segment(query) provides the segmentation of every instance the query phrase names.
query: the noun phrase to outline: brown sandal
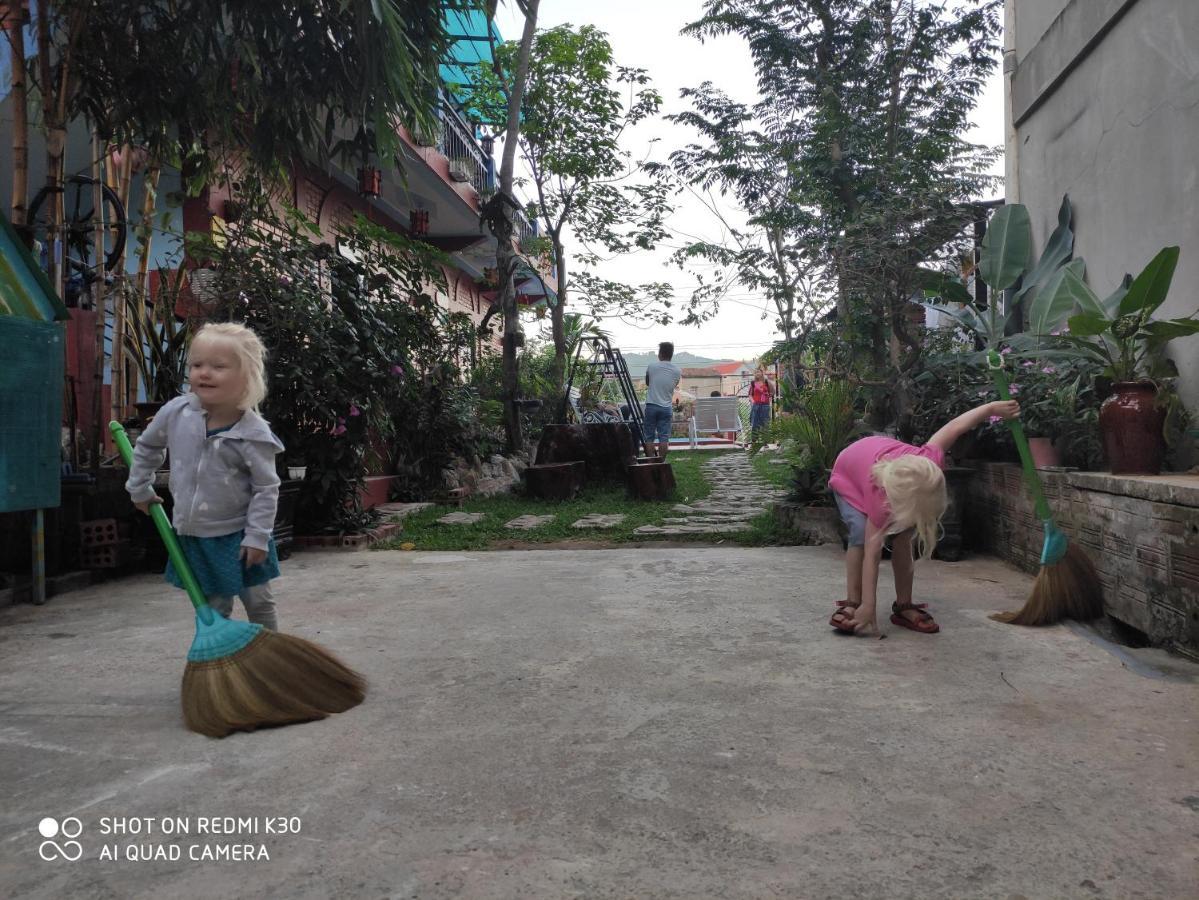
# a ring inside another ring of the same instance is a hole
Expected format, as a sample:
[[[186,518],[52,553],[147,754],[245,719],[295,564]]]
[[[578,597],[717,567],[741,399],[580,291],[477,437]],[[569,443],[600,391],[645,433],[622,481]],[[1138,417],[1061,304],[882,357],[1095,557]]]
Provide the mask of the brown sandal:
[[[892,614],[890,620],[892,624],[925,634],[934,634],[940,632],[940,627],[926,609],[927,604],[918,604],[910,603],[902,604],[895,602],[892,607]],[[919,618],[911,620],[901,614],[907,611],[914,611],[919,614]]]
[[[858,635],[860,632],[856,630],[853,625],[848,624],[853,615],[853,611],[859,607],[849,604],[848,601],[838,601],[836,609],[829,621],[829,625],[839,633],[850,635]]]

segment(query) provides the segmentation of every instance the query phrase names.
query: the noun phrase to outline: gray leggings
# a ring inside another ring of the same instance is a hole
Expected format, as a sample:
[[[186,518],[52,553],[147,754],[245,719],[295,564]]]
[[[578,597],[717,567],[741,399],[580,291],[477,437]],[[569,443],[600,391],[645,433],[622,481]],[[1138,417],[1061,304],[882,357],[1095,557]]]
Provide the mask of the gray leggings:
[[[245,588],[240,594],[249,621],[261,625],[270,630],[277,631],[276,605],[269,582],[263,584]],[[209,605],[216,611],[226,618],[231,617],[233,610],[233,596],[216,595],[207,598]]]

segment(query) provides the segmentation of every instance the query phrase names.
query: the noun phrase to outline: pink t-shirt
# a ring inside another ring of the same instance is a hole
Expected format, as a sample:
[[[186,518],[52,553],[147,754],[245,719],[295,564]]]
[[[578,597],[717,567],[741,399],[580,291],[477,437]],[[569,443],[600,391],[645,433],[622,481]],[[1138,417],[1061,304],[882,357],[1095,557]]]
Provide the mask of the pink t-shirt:
[[[931,444],[918,447],[884,436],[871,436],[856,441],[840,453],[833,467],[828,486],[846,500],[851,506],[867,515],[868,519],[880,529],[886,526],[889,516],[886,494],[871,478],[871,469],[877,462],[907,455],[925,456],[944,469],[944,450]]]

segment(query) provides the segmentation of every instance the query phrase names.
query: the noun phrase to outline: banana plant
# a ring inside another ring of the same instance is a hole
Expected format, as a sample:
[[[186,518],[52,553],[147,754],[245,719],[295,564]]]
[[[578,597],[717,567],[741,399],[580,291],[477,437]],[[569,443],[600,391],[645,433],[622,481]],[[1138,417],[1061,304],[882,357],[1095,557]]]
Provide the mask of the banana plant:
[[[1176,377],[1178,373],[1175,363],[1165,355],[1166,346],[1176,338],[1199,334],[1199,313],[1168,320],[1154,319],[1153,315],[1166,299],[1180,253],[1179,246],[1162,249],[1135,279],[1126,275],[1120,286],[1103,301],[1074,273],[1068,272],[1044,304],[1055,312],[1045,315],[1045,324],[1052,324],[1054,319],[1066,318],[1068,330],[1060,335],[1078,354],[1103,366],[1105,375],[1115,381],[1155,380]]]
[[[1036,320],[1038,306],[1052,291],[1054,295],[1066,269],[1074,272],[1080,279],[1085,272],[1085,263],[1080,259],[1067,263],[1073,252],[1072,210],[1069,197],[1065,196],[1059,209],[1058,223],[1036,264],[1030,267],[1032,242],[1030,217],[1027,208],[1021,204],[1004,205],[993,215],[984,238],[976,274],[990,289],[990,302],[984,311],[974,306],[970,295],[961,282],[940,273],[925,272],[923,287],[927,296],[944,302],[925,302],[926,307],[953,318],[980,341],[986,349],[997,349],[1002,342],[1020,349],[1033,349],[1037,332],[1034,328],[1027,333],[1007,334],[1018,307],[1005,314],[1000,307],[999,298],[1004,291],[1011,289],[1017,302],[1033,296],[1029,323]]]

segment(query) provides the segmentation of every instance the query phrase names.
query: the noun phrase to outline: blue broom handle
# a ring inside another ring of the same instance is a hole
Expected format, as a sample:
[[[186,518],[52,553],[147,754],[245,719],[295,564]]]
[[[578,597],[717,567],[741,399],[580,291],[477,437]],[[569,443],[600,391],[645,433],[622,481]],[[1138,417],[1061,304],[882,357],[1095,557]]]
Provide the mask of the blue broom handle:
[[[1043,521],[1053,517],[1034,464],[1023,427],[1018,419],[1009,419],[1006,423],[1012,433],[1022,464],[1025,479],[1034,497],[1036,516]],[[1006,402],[1012,399],[1000,354],[991,349],[988,353],[988,360],[990,372],[1000,398]]]
[[[172,563],[195,609],[199,611],[207,605],[206,598],[191,569],[161,503],[150,503],[149,513],[165,545]],[[124,429],[119,422],[111,421],[109,427],[116,445],[123,461],[131,468],[133,463],[133,448]]]

